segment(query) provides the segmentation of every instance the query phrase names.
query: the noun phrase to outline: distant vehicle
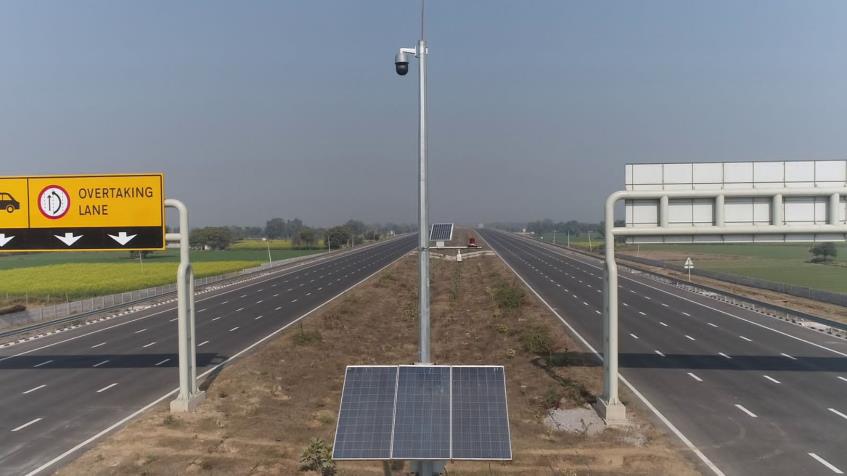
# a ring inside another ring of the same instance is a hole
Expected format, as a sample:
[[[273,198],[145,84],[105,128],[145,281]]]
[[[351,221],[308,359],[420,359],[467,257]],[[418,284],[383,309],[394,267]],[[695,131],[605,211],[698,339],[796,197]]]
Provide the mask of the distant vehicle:
[[[13,212],[20,209],[20,203],[16,200],[8,193],[0,192],[0,208],[5,210],[9,213]]]
[[[469,248],[477,248],[481,247],[476,243],[475,237],[471,235],[470,237],[469,235],[467,246]]]

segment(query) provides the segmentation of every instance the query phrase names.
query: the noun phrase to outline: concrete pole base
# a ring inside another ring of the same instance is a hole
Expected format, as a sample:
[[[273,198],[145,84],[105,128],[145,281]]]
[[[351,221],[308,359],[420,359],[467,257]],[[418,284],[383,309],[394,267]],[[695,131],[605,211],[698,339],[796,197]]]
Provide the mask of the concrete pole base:
[[[626,407],[620,402],[610,403],[599,397],[594,405],[594,409],[605,422],[607,426],[614,427],[624,426],[628,424],[626,416]]]
[[[178,398],[170,402],[170,411],[173,413],[186,413],[195,411],[204,400],[206,395],[204,391],[199,391],[192,395],[187,399]]]

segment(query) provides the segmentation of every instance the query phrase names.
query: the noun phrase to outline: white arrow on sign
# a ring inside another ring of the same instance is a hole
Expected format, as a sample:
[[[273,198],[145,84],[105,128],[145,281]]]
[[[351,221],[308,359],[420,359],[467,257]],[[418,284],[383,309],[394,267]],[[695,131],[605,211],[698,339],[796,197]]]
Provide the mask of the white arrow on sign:
[[[684,268],[686,269],[690,269],[694,267],[694,264],[691,258],[689,257],[688,256],[684,264]]]
[[[123,246],[125,245],[138,235],[129,235],[125,232],[120,232],[117,236],[109,234],[108,236],[114,240],[118,243]]]
[[[83,235],[75,236],[71,232],[67,232],[63,236],[57,235],[53,235],[58,239],[68,246],[71,246],[81,238],[83,237]]]
[[[8,236],[8,237],[4,234],[0,234],[0,247],[4,246],[14,238],[14,236]]]

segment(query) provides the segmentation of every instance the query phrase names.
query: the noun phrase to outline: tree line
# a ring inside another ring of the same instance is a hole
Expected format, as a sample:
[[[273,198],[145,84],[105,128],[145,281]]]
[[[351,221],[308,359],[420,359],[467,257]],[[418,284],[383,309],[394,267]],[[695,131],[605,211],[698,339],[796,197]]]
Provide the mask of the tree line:
[[[328,245],[334,249],[354,243],[378,240],[391,233],[407,233],[417,229],[413,225],[389,223],[383,224],[367,224],[361,221],[352,219],[341,225],[326,228],[306,226],[300,218],[286,219],[276,217],[267,221],[264,227],[256,226],[214,226],[191,229],[189,240],[192,247],[219,250],[228,249],[234,242],[250,239],[275,239],[290,240],[294,249],[314,249]]]

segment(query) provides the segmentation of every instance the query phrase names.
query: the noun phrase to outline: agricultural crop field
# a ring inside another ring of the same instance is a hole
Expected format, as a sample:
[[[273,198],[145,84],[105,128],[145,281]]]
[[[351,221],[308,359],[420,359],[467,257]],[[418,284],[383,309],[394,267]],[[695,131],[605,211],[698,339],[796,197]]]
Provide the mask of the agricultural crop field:
[[[697,245],[661,245],[621,246],[620,251],[627,254],[664,261],[681,266],[689,255],[697,268],[758,278],[771,281],[837,292],[847,292],[847,245],[837,244],[838,256],[831,264],[820,264],[810,263],[809,244],[731,244]]]
[[[128,252],[0,254],[0,301],[11,302],[51,302],[77,299],[162,285],[175,282],[179,258],[177,249],[151,254],[142,260],[130,259]],[[222,251],[192,251],[191,256],[195,277],[201,277],[226,273],[255,266],[268,261],[267,250],[226,250]],[[271,254],[274,261],[316,253],[309,250],[272,250]]]

